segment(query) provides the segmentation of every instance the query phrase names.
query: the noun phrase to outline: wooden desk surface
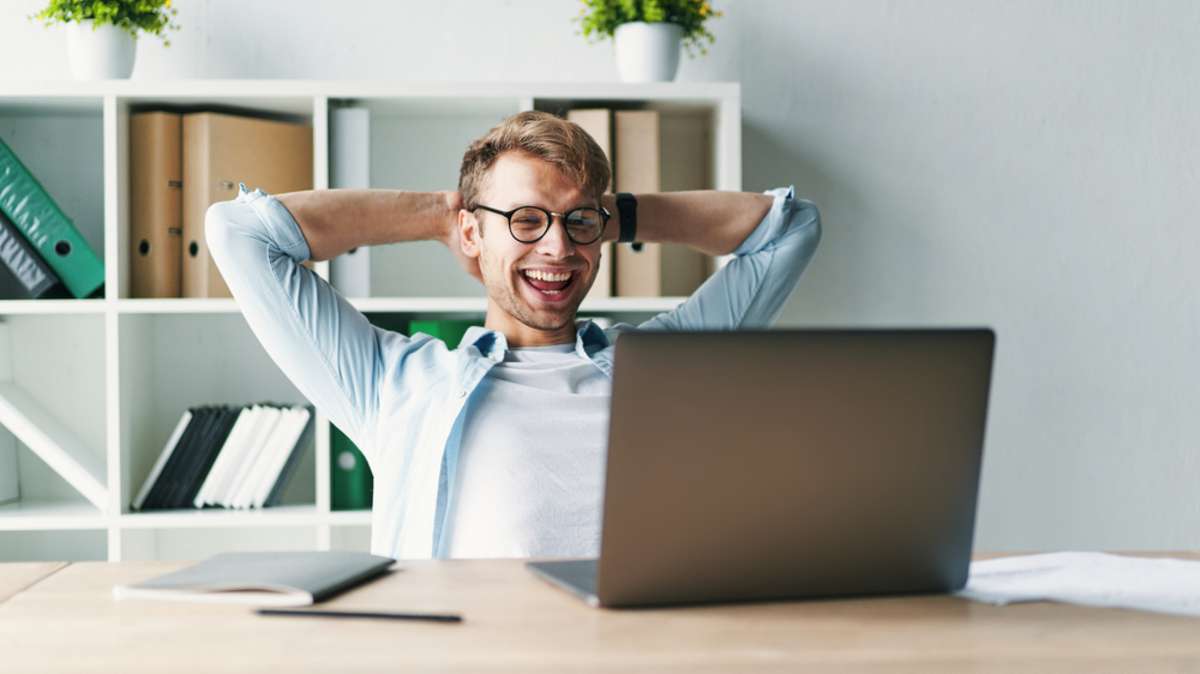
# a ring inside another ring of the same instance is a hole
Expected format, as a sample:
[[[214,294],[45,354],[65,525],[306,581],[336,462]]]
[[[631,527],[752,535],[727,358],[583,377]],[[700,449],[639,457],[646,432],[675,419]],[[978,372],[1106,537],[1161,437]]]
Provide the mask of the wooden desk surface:
[[[23,563],[9,563],[0,565],[0,604],[12,596],[35,585],[41,580],[68,565],[68,562],[27,562]]]
[[[16,673],[94,671],[155,674],[185,672],[407,672],[433,670],[471,672],[793,672],[813,666],[837,666],[840,672],[1107,672],[1200,671],[1200,620],[1116,609],[1097,609],[1047,603],[994,607],[947,596],[766,603],[627,611],[596,610],[535,578],[517,561],[402,562],[389,576],[340,596],[323,606],[348,609],[456,611],[466,616],[463,625],[339,619],[261,617],[245,606],[112,599],[111,588],[183,567],[182,562],[72,563],[0,603],[0,671]],[[29,565],[0,564],[0,585],[30,571]]]

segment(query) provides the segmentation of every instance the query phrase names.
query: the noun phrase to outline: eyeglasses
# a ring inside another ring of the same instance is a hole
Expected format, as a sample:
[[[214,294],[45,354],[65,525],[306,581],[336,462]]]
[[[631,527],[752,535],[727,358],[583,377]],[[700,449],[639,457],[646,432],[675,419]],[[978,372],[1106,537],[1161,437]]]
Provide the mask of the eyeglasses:
[[[594,242],[602,236],[606,224],[611,215],[606,209],[585,207],[573,209],[564,214],[551,211],[535,206],[521,206],[505,212],[482,204],[478,208],[507,217],[511,236],[520,243],[533,243],[539,241],[549,230],[554,215],[559,215],[562,219],[569,239],[575,244],[586,245]]]

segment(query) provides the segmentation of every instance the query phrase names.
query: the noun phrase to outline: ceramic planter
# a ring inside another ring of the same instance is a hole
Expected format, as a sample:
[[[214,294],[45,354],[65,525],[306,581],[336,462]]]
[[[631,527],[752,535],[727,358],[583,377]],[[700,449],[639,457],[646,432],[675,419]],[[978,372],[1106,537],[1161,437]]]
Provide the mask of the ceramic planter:
[[[93,29],[93,21],[87,20],[82,22],[66,24],[69,60],[74,78],[82,80],[113,79],[122,79],[129,78],[133,70],[136,51],[136,38],[126,31],[110,24],[104,24]]]
[[[669,23],[632,22],[623,24],[616,29],[614,36],[615,53],[620,78],[627,82],[657,82],[673,80],[678,69],[682,32],[680,26]]]

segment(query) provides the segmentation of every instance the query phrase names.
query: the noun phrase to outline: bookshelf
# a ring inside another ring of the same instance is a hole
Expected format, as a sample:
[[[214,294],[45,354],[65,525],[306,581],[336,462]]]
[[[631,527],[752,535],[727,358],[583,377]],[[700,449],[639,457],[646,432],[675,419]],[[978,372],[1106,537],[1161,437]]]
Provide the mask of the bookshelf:
[[[85,300],[0,300],[0,319],[8,328],[12,383],[78,439],[82,459],[98,463],[105,491],[98,506],[27,448],[16,441],[21,499],[0,506],[0,561],[56,560],[192,559],[238,549],[369,549],[370,511],[337,512],[330,509],[329,424],[317,411],[316,429],[280,506],[256,511],[217,510],[130,512],[130,504],[182,410],[193,403],[305,402],[254,339],[233,299],[139,299],[129,296],[129,119],[131,112],[159,106],[249,113],[310,124],[314,135],[313,185],[319,189],[329,187],[329,109],[348,100],[371,110],[371,187],[425,190],[453,188],[465,146],[505,116],[529,108],[561,113],[576,106],[659,110],[663,121],[663,146],[680,162],[703,166],[703,185],[671,183],[671,163],[664,157],[664,189],[741,189],[740,89],[737,83],[578,84],[438,83],[419,84],[375,81],[235,80],[13,82],[0,95],[0,133],[78,227],[105,263],[105,297]],[[422,318],[482,316],[487,304],[481,287],[463,274],[442,244],[426,242],[372,248],[372,296],[350,299],[363,313]],[[682,297],[615,298],[585,300],[579,314],[637,321],[678,305]],[[317,263],[316,272],[328,279],[329,263]]]

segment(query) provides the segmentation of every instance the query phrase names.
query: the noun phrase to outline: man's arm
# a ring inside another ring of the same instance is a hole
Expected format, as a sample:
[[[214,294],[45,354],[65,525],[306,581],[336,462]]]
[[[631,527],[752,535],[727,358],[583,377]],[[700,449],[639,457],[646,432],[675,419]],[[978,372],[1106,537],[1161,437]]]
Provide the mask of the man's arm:
[[[314,261],[327,260],[356,247],[420,240],[445,240],[448,231],[454,226],[461,200],[457,192],[415,192],[381,189],[328,189],[284,193],[275,196],[294,217],[302,230]]]
[[[698,191],[635,194],[637,201],[637,240],[644,242],[660,242],[684,244],[710,255],[723,255],[731,253],[749,235],[768,213],[773,202],[771,195],[743,192]],[[606,241],[616,241],[620,231],[619,215],[614,195],[603,195],[602,204],[613,215],[602,238]]]
[[[290,193],[288,200],[304,216],[303,228],[282,200],[260,190],[240,190],[237,199],[212,204],[206,212],[206,239],[212,256],[252,330],[272,359],[299,390],[356,443],[372,464],[376,456],[372,443],[379,405],[379,383],[390,361],[403,360],[407,351],[425,343],[393,332],[379,330],[319,276],[299,263],[315,257],[324,258],[358,245],[416,239],[428,236],[437,218],[437,198],[411,193],[373,195],[364,206],[349,202],[349,210],[360,219],[338,214],[346,193],[327,195],[317,192]],[[307,241],[311,237],[317,250],[314,256]]]
[[[775,319],[814,254],[821,237],[820,213],[812,202],[795,198],[794,189],[782,186],[761,195],[740,193],[677,193],[657,195],[638,195],[638,240],[652,241],[661,236],[667,240],[687,244],[713,254],[733,253],[734,257],[679,306],[638,325],[640,329],[676,330],[731,329],[769,326]],[[643,235],[641,204],[644,200],[654,203],[647,234]]]

